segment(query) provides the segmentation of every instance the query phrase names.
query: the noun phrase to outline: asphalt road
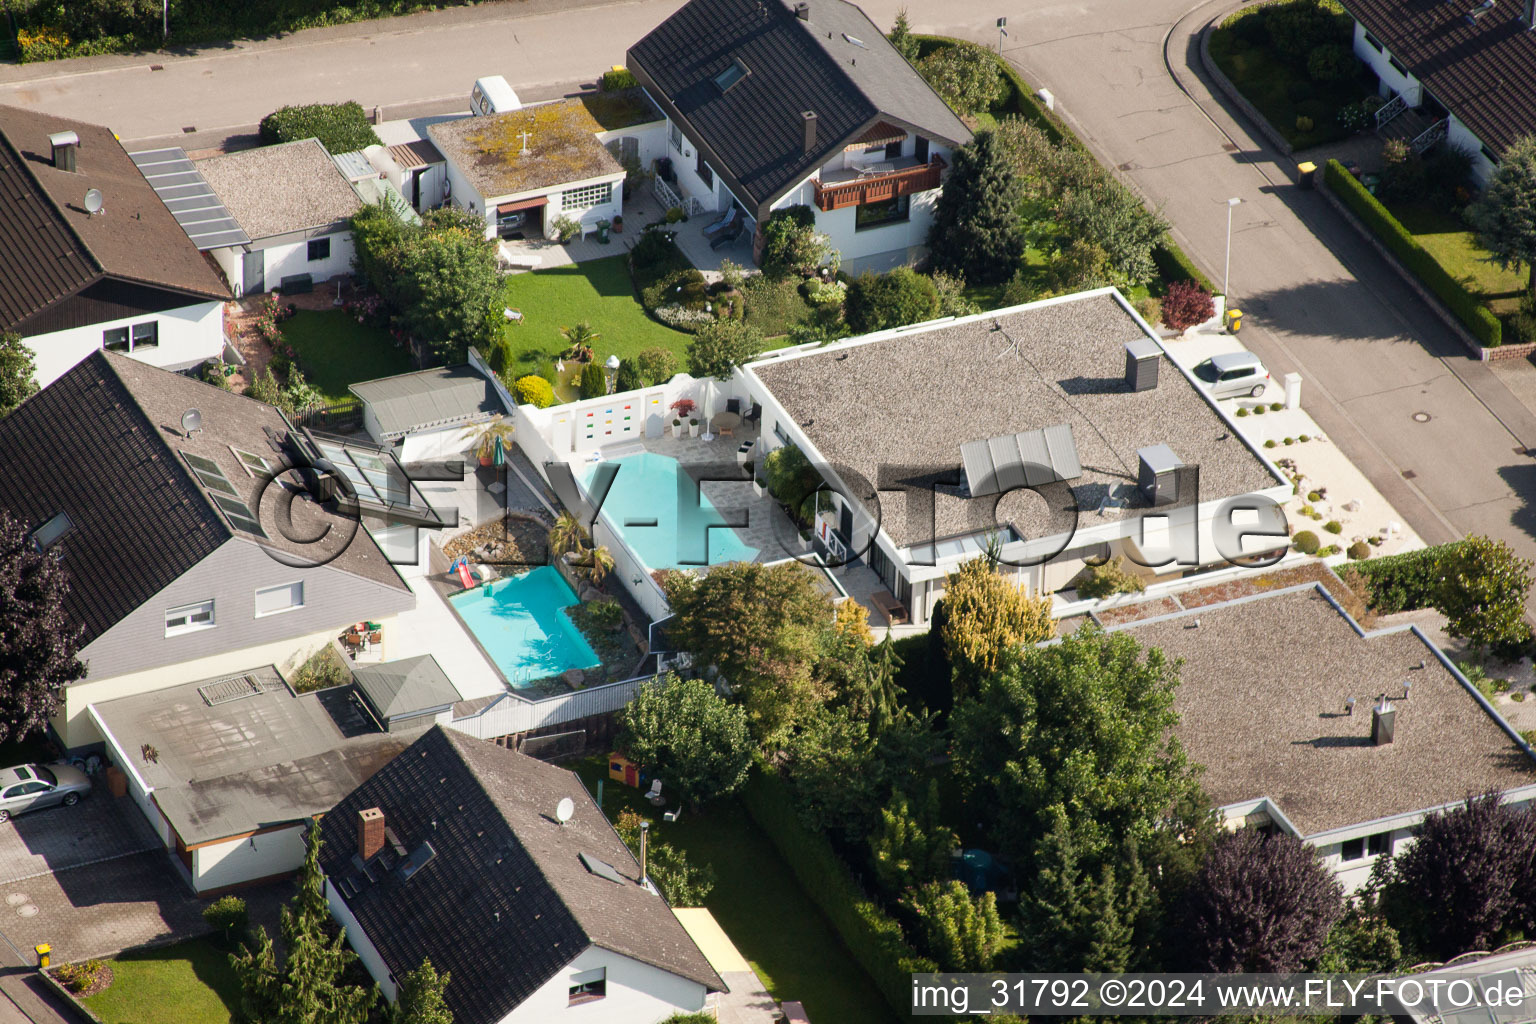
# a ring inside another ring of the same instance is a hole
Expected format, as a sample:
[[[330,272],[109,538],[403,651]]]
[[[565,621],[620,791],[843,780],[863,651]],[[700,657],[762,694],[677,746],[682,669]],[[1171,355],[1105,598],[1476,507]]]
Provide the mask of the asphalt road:
[[[1277,376],[1293,369],[1304,375],[1303,405],[1425,539],[1437,543],[1473,531],[1502,537],[1536,557],[1536,521],[1526,501],[1536,490],[1536,463],[1522,453],[1536,442],[1536,417],[1507,386],[1536,397],[1531,363],[1494,372],[1467,357],[1454,338],[1377,256],[1315,196],[1294,187],[1294,163],[1272,151],[1211,93],[1199,70],[1198,31],[1230,1],[1189,6],[1186,0],[944,0],[909,0],[914,28],[997,44],[995,17],[1009,18],[1004,51],[1030,82],[1053,90],[1059,109],[1091,147],[1165,213],[1181,246],[1204,268],[1221,273],[1225,249],[1228,197],[1242,198],[1232,225],[1231,292],[1248,315],[1244,338]],[[194,147],[244,130],[280,104],[351,98],[394,117],[461,108],[474,77],[499,73],[532,99],[561,94],[622,60],[627,46],[681,4],[681,0],[610,3],[563,0],[523,0],[334,28],[177,54],[101,57],[40,66],[0,67],[0,100],[110,124],[126,140],[181,138]],[[881,25],[893,22],[900,0],[866,0],[864,7]]]

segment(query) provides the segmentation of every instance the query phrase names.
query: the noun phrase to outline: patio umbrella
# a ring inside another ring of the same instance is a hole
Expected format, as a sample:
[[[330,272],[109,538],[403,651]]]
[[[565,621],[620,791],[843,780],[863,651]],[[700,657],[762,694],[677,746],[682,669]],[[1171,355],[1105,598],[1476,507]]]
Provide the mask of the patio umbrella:
[[[493,455],[493,465],[499,467],[504,465],[506,460],[504,446],[502,438],[498,436],[495,440]]]

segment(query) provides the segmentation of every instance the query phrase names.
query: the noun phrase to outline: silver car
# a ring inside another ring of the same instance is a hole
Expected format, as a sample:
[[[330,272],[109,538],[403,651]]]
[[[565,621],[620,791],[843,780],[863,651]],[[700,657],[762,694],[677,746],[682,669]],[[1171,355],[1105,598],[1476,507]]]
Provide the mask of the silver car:
[[[1257,398],[1263,395],[1270,383],[1270,375],[1260,360],[1252,352],[1240,351],[1219,354],[1200,363],[1193,370],[1195,377],[1218,399],[1245,395]]]
[[[91,780],[82,772],[66,764],[24,765],[0,770],[0,823],[6,822],[15,814],[56,805],[72,806],[91,791]]]

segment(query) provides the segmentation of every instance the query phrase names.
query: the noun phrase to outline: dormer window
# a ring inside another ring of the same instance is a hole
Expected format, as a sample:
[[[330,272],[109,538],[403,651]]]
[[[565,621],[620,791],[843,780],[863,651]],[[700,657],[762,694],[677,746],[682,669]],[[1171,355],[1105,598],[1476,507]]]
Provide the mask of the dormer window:
[[[61,512],[50,519],[31,533],[30,539],[36,551],[40,553],[47,551],[60,541],[73,527],[73,523],[66,513]]]
[[[714,78],[715,83],[722,93],[727,92],[744,78],[751,73],[750,69],[739,57],[734,59],[728,67]]]

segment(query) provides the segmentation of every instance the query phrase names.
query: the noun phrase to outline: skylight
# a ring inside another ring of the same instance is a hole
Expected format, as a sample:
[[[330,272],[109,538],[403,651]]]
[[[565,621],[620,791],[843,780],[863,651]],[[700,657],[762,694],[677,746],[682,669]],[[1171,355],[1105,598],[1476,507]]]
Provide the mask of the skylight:
[[[231,448],[232,452],[237,456],[244,467],[253,475],[268,475],[272,470],[266,459],[259,455],[245,450]]]
[[[267,536],[250,509],[216,463],[205,457],[182,451],[181,454],[197,478],[208,491],[209,496],[224,513],[233,528],[239,531],[262,537]]]
[[[589,872],[617,884],[624,884],[624,879],[613,866],[582,851],[579,855],[580,860]]]
[[[867,48],[862,40],[846,33],[843,33],[843,38],[850,44],[862,48]]]
[[[53,517],[33,531],[31,538],[33,544],[37,551],[41,552],[46,551],[52,547],[66,534],[73,528],[73,524],[67,514],[61,512]]]
[[[739,58],[735,58],[730,66],[729,66],[714,78],[714,82],[722,92],[727,92],[744,78],[751,73],[747,65]]]
[[[430,842],[424,842],[400,864],[398,871],[402,881],[407,881],[423,867],[435,857],[435,850]]]

